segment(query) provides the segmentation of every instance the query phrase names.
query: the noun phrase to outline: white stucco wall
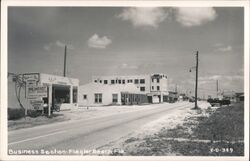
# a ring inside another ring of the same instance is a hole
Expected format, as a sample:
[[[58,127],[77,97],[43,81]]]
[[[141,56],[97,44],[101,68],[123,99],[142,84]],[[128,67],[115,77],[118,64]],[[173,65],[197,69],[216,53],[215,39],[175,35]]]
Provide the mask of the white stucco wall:
[[[105,85],[91,82],[91,83],[86,84],[79,87],[79,98],[78,96],[79,107],[92,106],[110,105],[113,104],[112,99],[112,94],[118,94],[118,100],[117,104],[121,104],[121,92],[140,93],[140,94],[143,92],[140,92],[140,88],[139,88],[133,84],[122,85],[118,84],[110,85]],[[102,103],[95,103],[95,93],[98,93],[102,94]],[[87,95],[87,99],[83,99],[84,95]]]

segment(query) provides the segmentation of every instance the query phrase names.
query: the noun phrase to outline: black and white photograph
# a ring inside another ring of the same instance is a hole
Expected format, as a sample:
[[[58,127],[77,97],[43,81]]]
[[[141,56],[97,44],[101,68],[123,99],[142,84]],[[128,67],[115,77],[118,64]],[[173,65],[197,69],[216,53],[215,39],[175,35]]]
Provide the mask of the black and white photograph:
[[[51,3],[47,1],[40,1],[36,3],[9,3],[5,1],[2,7],[1,50],[1,141],[5,150],[0,153],[4,160],[31,157],[35,159],[42,157],[60,157],[64,158],[73,157],[84,160],[88,157],[100,158],[111,157],[115,159],[130,157],[170,157],[174,159],[182,159],[186,157],[206,157],[220,159],[233,157],[237,160],[249,160],[249,25],[249,2],[245,1],[218,3],[193,3],[187,1],[173,5],[166,2],[139,1],[135,3],[130,1],[126,3],[91,3],[87,1],[83,3],[78,2]]]

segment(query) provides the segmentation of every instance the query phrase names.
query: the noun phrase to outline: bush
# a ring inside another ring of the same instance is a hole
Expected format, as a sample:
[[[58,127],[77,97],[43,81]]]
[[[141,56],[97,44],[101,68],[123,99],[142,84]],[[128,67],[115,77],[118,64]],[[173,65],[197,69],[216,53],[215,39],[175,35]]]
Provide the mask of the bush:
[[[8,108],[8,120],[16,120],[21,118],[25,116],[25,110],[20,108]]]
[[[37,117],[41,115],[42,113],[42,111],[34,110],[28,110],[27,113],[27,115],[34,118],[35,117]]]

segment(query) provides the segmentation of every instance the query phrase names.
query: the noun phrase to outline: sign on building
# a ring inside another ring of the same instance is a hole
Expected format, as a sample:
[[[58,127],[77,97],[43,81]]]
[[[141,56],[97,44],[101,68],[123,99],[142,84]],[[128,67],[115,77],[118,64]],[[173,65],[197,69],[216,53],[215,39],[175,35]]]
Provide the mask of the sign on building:
[[[23,74],[23,81],[25,82],[34,80],[33,81],[39,82],[38,81],[40,80],[40,76],[39,73],[26,73],[28,74]]]
[[[43,106],[44,102],[43,100],[36,99],[38,100],[30,100],[30,104],[33,106],[34,110],[43,110]]]
[[[43,97],[47,97],[47,87],[45,86],[29,86],[31,87],[27,87],[27,98],[29,99]]]

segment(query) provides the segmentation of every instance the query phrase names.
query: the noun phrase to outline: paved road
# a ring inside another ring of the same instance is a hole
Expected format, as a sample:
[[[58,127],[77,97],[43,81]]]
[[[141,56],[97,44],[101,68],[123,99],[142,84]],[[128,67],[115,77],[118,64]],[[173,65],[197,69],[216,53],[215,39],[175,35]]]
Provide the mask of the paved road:
[[[95,149],[110,142],[118,139],[131,133],[143,125],[160,117],[168,114],[178,109],[183,108],[188,108],[193,105],[187,102],[181,102],[183,103],[167,104],[158,104],[153,108],[147,108],[137,111],[128,112],[104,117],[88,119],[89,120],[81,120],[65,122],[57,123],[29,128],[11,131],[8,134],[8,148],[13,150],[28,149],[35,149],[39,150],[44,149],[48,150],[55,149],[63,150],[72,149]],[[137,108],[143,108],[142,106]]]

